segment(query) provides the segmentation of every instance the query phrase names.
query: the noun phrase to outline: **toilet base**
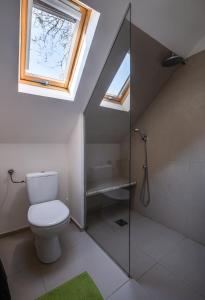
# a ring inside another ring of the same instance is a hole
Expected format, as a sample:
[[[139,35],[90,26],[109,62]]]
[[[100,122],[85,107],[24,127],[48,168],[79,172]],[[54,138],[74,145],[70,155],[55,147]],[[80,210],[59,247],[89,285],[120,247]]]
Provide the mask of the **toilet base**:
[[[38,257],[40,261],[47,264],[52,263],[56,261],[60,258],[62,253],[61,248],[60,242],[58,236],[55,236],[51,238],[44,238],[37,236],[35,236],[35,245],[37,257]]]

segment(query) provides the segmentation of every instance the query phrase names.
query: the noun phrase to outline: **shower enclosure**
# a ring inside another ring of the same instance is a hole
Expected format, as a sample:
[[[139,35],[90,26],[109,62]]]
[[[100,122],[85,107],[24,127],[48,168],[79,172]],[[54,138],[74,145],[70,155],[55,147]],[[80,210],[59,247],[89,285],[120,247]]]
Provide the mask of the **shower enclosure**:
[[[130,9],[129,9],[123,22],[103,70],[85,112],[85,155],[86,165],[85,169],[86,185],[86,221],[87,231],[106,252],[127,272],[129,272],[129,218],[130,190],[131,186],[136,184],[130,182]]]
[[[199,294],[205,296],[205,272],[203,266],[205,262],[205,221],[204,217],[205,203],[204,166],[205,156],[204,151],[205,139],[204,128],[205,112],[204,105],[205,51],[184,60],[137,27],[135,20],[130,21],[130,8],[129,8],[85,112],[85,207],[87,232],[126,272],[150,293],[149,299],[171,299],[175,300],[200,299]]]

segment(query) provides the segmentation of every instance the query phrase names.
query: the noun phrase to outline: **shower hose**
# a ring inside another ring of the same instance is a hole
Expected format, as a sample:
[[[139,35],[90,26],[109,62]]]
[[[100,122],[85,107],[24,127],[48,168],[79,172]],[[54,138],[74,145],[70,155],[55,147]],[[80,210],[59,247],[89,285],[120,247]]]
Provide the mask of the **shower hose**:
[[[144,171],[142,184],[140,192],[140,202],[145,206],[143,207],[148,207],[151,201],[150,192],[149,181],[149,177],[148,160],[147,142],[147,138],[146,136],[142,139],[144,143],[145,158],[145,162],[143,166],[143,171]],[[147,193],[147,198],[146,196]]]

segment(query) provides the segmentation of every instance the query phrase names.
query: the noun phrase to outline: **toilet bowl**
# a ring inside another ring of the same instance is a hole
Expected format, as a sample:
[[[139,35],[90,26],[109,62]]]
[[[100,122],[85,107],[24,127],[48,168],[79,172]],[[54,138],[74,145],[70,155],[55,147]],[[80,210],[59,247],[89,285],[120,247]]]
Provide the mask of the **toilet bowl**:
[[[35,236],[35,246],[38,258],[45,263],[51,263],[57,260],[61,255],[61,248],[58,236],[60,232],[64,229],[69,221],[69,209],[59,200],[55,200],[46,202],[38,204],[31,205],[28,212],[28,221],[30,225],[31,229]]]
[[[58,177],[58,172],[43,172],[41,173],[35,173],[27,174],[26,179],[28,193],[30,204],[31,204],[28,211],[28,221],[35,238],[35,243],[36,253],[40,261],[44,263],[51,263],[55,261],[60,258],[61,254],[61,246],[59,240],[59,233],[63,230],[70,219],[70,213],[68,208],[62,201],[58,200],[54,200],[57,195]]]

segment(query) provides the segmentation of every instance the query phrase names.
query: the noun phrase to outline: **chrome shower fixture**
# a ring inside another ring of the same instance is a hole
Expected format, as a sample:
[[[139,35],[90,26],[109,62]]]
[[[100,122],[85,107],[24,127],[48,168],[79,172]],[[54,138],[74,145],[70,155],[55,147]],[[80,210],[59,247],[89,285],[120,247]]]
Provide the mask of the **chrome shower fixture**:
[[[185,65],[186,63],[184,58],[172,52],[169,56],[164,59],[161,64],[162,64],[163,67],[171,67],[181,64],[181,65]]]
[[[142,140],[146,142],[147,141],[147,137],[148,137],[146,134],[142,133],[140,129],[136,128],[135,127],[134,132],[139,134]]]
[[[139,198],[144,207],[148,207],[151,201],[150,189],[149,180],[149,170],[148,159],[147,140],[147,135],[141,132],[141,130],[135,127],[134,132],[139,134],[141,139],[144,143],[144,150],[145,158],[143,166],[143,178],[142,185],[141,185]]]

